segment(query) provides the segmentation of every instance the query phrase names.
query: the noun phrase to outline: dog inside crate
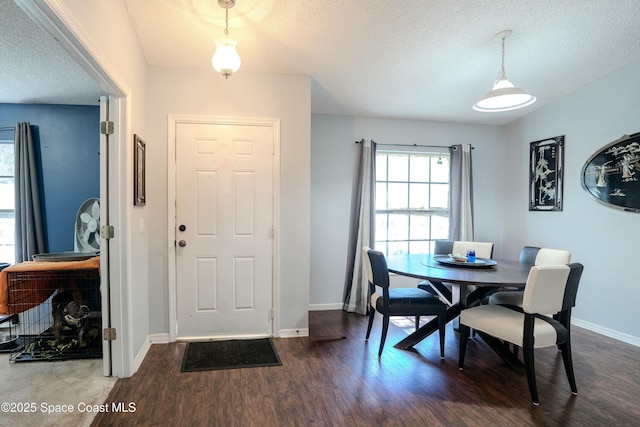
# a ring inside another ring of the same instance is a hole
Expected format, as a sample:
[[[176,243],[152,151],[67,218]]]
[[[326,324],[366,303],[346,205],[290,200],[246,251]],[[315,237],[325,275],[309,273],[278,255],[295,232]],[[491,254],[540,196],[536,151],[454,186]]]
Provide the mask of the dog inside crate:
[[[100,338],[101,322],[99,276],[98,271],[84,270],[51,272],[47,271],[30,272],[26,275],[14,277],[14,293],[10,303],[20,314],[20,321],[16,328],[22,344],[11,356],[11,361],[58,360],[102,357],[102,344]],[[28,299],[26,290],[32,287],[54,289],[51,296],[41,304],[34,306]],[[24,310],[20,309],[20,295],[25,295],[23,306]]]

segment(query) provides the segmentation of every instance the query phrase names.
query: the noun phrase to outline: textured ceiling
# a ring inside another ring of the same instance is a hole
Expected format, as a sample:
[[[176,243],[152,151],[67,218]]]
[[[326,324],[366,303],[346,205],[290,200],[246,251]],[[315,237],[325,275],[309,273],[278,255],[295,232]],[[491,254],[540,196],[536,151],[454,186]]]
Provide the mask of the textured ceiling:
[[[37,103],[98,105],[99,95],[104,94],[98,86],[70,56],[11,0],[0,0],[0,103]]]
[[[310,75],[312,82],[312,113],[321,113],[495,124],[507,123],[599,77],[640,58],[640,0],[423,0],[419,1],[359,0],[325,1],[311,0],[237,0],[236,6],[229,11],[229,34],[238,41],[237,49],[242,59],[241,72],[260,72]],[[116,0],[125,2],[148,64],[152,66],[212,69],[210,60],[215,48],[215,40],[223,37],[224,11],[215,0]],[[23,34],[18,38],[1,34],[3,44],[0,59],[0,103],[6,98],[5,78],[14,78],[5,73],[7,61],[16,61],[24,51],[22,82],[12,82],[10,89],[16,92],[35,88],[44,79],[54,79],[59,69],[64,71],[63,83],[72,79],[57,54],[55,43],[32,42],[25,48],[17,45],[30,34]],[[539,97],[536,104],[518,111],[491,114],[472,111],[471,105],[489,91],[500,67],[500,44],[493,34],[509,28],[514,32],[506,41],[506,70],[509,80]],[[41,95],[64,86],[54,81],[39,89]],[[7,25],[4,10],[9,0],[0,0],[0,26]],[[5,37],[14,43],[9,50],[5,48]]]

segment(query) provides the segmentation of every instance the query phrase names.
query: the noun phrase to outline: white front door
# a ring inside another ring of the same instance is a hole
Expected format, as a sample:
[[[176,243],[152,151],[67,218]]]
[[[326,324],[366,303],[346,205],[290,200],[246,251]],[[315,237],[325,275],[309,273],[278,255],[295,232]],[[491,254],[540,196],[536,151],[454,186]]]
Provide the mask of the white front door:
[[[273,266],[273,157],[274,144],[273,128],[268,126],[177,123],[176,128],[176,307],[177,339],[189,339],[213,337],[267,336],[272,334]]]

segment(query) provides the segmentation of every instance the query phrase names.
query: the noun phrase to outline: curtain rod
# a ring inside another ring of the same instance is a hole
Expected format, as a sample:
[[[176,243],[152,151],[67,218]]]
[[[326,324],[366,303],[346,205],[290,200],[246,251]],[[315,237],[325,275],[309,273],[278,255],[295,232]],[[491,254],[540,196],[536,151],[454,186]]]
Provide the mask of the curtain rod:
[[[383,144],[379,143],[379,145],[382,145],[390,147],[395,147],[393,146],[400,147],[420,147],[439,148],[451,148],[455,146],[453,145],[446,146],[444,145],[435,145],[413,144]],[[366,140],[363,139],[359,141],[355,141],[355,143],[362,143]],[[472,145],[471,149],[476,149]],[[371,141],[374,142],[376,141]]]
[[[15,126],[11,126],[13,127],[0,127],[0,131],[15,130]]]

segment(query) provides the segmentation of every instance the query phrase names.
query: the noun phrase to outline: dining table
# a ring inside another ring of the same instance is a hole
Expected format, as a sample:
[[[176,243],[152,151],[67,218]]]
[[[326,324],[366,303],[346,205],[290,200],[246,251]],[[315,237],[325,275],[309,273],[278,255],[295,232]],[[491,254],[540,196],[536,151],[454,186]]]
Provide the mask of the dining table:
[[[525,286],[532,265],[510,260],[477,258],[475,263],[454,260],[449,255],[426,254],[392,254],[387,257],[387,262],[389,273],[405,276],[428,281],[448,306],[446,317],[447,322],[456,319],[464,308],[473,306],[479,303],[490,293],[497,288],[506,287],[521,288]],[[393,346],[400,349],[409,349],[434,332],[438,330],[438,320],[434,318]]]

